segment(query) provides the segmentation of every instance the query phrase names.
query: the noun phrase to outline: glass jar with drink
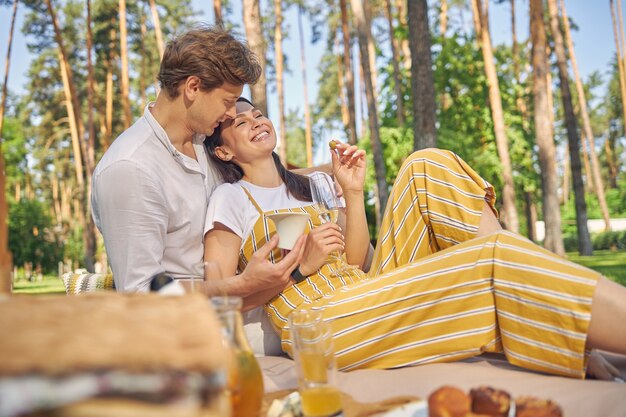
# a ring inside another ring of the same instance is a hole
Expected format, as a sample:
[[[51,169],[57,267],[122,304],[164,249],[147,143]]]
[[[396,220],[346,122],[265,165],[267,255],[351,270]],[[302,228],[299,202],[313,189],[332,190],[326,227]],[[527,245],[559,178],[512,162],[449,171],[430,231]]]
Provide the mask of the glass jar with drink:
[[[211,301],[223,325],[225,341],[229,344],[232,354],[232,362],[229,368],[228,383],[232,407],[232,417],[259,417],[264,393],[263,379],[260,367],[248,343],[243,327],[241,313],[242,301],[241,297],[212,297]]]

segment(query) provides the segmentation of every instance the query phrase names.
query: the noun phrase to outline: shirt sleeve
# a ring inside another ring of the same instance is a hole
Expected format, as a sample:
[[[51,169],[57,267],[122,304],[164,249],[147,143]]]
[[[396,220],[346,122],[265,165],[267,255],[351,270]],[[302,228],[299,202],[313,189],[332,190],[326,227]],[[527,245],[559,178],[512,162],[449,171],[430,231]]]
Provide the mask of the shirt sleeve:
[[[131,161],[118,161],[94,177],[92,197],[93,217],[103,236],[117,291],[132,292],[149,292],[150,277],[164,271],[162,264],[168,221],[168,213],[166,201],[166,193],[150,174]]]
[[[215,227],[215,222],[220,223],[229,228],[243,240],[245,240],[249,214],[248,216],[250,204],[248,197],[240,186],[235,184],[222,184],[216,188],[210,198],[205,222],[204,235]]]

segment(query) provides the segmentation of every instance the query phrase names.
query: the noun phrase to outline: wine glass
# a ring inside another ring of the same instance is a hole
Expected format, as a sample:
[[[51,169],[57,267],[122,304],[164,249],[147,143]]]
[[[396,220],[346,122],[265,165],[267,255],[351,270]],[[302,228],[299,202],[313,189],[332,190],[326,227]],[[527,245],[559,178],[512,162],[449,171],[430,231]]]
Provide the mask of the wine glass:
[[[337,222],[339,210],[343,205],[340,199],[337,195],[334,185],[328,176],[321,173],[314,173],[310,178],[311,195],[313,204],[317,210],[323,223]],[[331,253],[329,257],[340,265],[338,272],[345,272],[348,268],[340,252],[338,250]]]

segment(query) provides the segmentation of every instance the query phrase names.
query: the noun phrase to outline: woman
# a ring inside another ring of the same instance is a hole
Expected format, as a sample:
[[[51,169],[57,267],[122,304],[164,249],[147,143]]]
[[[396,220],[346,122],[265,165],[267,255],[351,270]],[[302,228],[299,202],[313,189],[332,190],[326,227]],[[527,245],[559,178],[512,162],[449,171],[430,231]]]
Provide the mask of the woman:
[[[363,265],[366,251],[366,225],[363,207],[364,153],[341,143],[332,154],[333,175],[342,188],[346,202],[345,235],[337,225],[321,223],[309,201],[307,179],[285,171],[273,151],[277,141],[272,123],[246,99],[237,103],[237,117],[224,123],[206,143],[226,182],[214,191],[206,218],[205,260],[218,262],[226,277],[244,268],[253,251],[273,236],[273,226],[263,214],[282,210],[305,211],[312,217],[300,271],[307,279],[285,288],[269,288],[244,300],[248,309],[263,305],[287,352],[291,350],[286,318],[294,308],[320,308],[332,324],[337,359],[340,369],[391,368],[431,362],[459,360],[486,352],[504,352],[509,362],[525,368],[572,377],[584,377],[588,359],[587,348],[599,348],[626,355],[626,329],[618,324],[626,320],[626,310],[621,301],[626,298],[626,289],[601,277],[598,273],[566,261],[519,236],[500,230],[495,217],[493,188],[454,154],[439,150],[424,150],[411,155],[401,168],[388,201],[369,275],[358,269],[342,276],[334,264],[324,261],[330,252],[344,248],[349,263]],[[603,373],[617,372],[595,356]],[[270,259],[280,259],[281,253],[275,250]]]

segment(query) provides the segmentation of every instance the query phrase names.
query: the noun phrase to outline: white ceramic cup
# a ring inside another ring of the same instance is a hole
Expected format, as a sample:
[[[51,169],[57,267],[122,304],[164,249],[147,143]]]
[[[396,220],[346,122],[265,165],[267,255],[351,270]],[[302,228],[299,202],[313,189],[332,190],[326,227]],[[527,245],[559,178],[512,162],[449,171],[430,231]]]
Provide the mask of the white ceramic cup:
[[[280,213],[278,214],[271,214],[266,216],[274,222],[277,232],[280,237],[278,247],[287,250],[291,250],[297,240],[303,233],[307,223],[310,218],[309,214],[305,213]]]

